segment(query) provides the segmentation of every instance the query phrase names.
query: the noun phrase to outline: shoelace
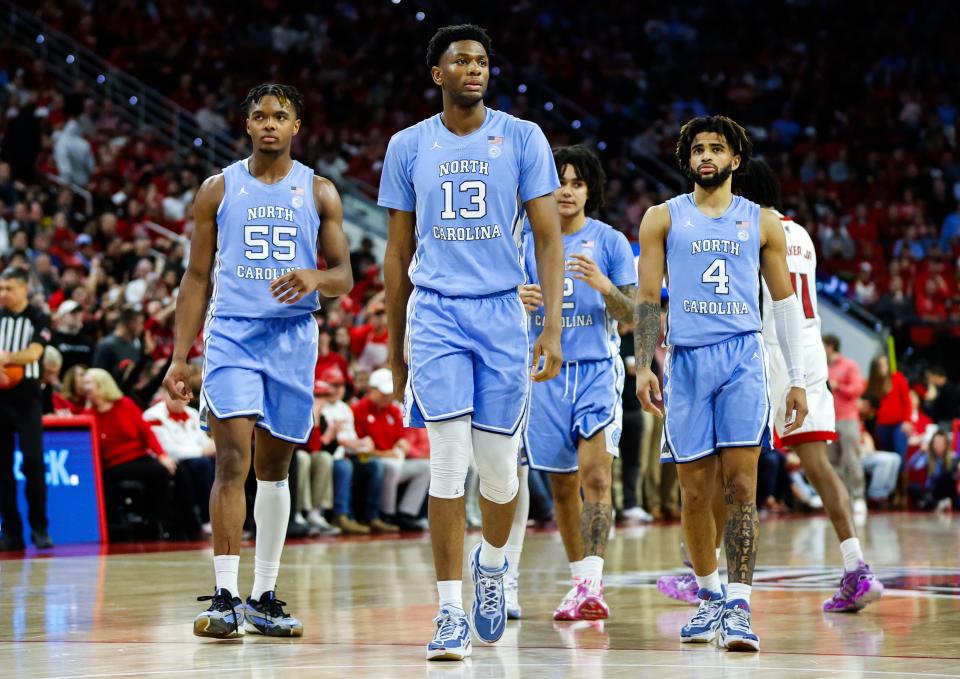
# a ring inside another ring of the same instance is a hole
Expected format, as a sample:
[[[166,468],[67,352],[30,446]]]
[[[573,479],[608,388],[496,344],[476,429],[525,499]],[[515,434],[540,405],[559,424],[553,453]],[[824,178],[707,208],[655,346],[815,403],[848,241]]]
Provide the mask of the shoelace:
[[[266,612],[271,618],[281,618],[286,617],[286,614],[282,607],[287,605],[287,602],[275,598],[271,598],[264,604],[262,604],[264,612]]]
[[[841,580],[841,584],[838,593],[833,596],[835,600],[851,598],[855,592],[860,580],[859,574],[855,573],[845,573]]]
[[[688,626],[702,626],[706,624],[715,613],[717,603],[718,605],[723,603],[719,601],[701,601],[697,612],[690,622]]]
[[[738,606],[736,606],[727,610],[725,620],[727,627],[735,631],[747,634],[752,634],[752,632],[747,611]]]
[[[503,579],[500,577],[485,576],[481,574],[479,580],[482,596],[480,609],[482,615],[490,617],[497,615],[502,609],[503,605],[502,590],[499,584]]]
[[[455,616],[449,613],[443,613],[434,618],[434,622],[439,625],[436,635],[436,639],[442,642],[454,639],[458,636],[458,632],[460,616]]]

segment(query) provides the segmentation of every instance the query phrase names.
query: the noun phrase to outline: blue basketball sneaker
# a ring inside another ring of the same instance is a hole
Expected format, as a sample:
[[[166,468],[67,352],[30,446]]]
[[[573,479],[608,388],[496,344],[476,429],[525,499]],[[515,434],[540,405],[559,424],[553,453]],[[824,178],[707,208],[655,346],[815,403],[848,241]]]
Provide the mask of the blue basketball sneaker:
[[[441,608],[438,615],[434,620],[437,625],[437,629],[433,640],[427,645],[426,654],[426,660],[462,660],[471,655],[471,634],[467,617],[464,611],[457,608]]]
[[[475,597],[471,614],[472,627],[480,640],[486,643],[493,643],[500,639],[505,629],[507,617],[506,602],[504,587],[504,577],[507,571],[506,558],[501,568],[491,572],[479,565],[480,543],[470,553],[469,562],[471,574],[474,583]]]
[[[680,634],[681,641],[685,643],[709,643],[715,638],[723,615],[725,594],[721,592],[714,592],[700,587],[698,597],[700,601],[698,611],[688,623],[682,627]]]
[[[750,608],[748,603],[743,600],[726,601],[719,630],[718,645],[730,651],[740,651],[755,652],[760,650],[760,643],[758,637],[752,630],[750,620]]]
[[[197,597],[197,601],[211,601],[210,607],[195,617],[193,630],[195,635],[223,639],[229,639],[241,637],[245,634],[244,621],[244,608],[242,600],[238,597],[233,597],[227,589],[222,588],[215,591],[214,595]]]
[[[251,598],[247,599],[244,610],[245,616],[245,628],[246,632],[261,634],[274,637],[299,637],[303,635],[303,626],[300,621],[283,610],[286,602],[277,599],[274,591],[268,591],[263,593],[258,601]]]

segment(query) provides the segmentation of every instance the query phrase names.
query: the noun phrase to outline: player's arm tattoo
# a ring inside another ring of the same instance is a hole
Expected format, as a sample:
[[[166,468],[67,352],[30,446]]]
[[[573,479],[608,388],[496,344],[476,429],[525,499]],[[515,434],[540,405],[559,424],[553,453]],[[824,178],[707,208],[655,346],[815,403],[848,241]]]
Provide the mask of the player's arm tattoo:
[[[611,286],[610,292],[604,296],[606,307],[610,315],[618,321],[625,323],[630,321],[637,290],[637,285],[629,284],[620,286]]]
[[[650,368],[653,358],[660,336],[661,323],[660,318],[660,305],[655,302],[641,302],[635,306],[634,317],[635,322],[634,335],[636,364],[638,368]]]
[[[755,502],[737,502],[733,482],[724,479],[724,497],[727,508],[727,518],[724,530],[724,546],[727,557],[728,575],[730,582],[752,584],[758,545],[759,527],[759,518]]]
[[[599,556],[603,558],[611,524],[611,504],[597,502],[585,502],[581,515],[581,536],[585,556]]]

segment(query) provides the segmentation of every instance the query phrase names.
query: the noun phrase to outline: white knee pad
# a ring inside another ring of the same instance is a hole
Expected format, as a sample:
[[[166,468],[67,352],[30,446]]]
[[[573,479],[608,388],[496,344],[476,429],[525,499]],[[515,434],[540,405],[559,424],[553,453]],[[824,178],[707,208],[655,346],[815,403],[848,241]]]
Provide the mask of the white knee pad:
[[[430,446],[430,477],[429,495],[441,499],[451,499],[463,497],[466,479],[472,453],[473,442],[471,436],[472,417],[468,415],[441,422],[426,422]]]
[[[520,443],[520,431],[516,432],[513,437],[474,429],[472,434],[474,454],[479,478],[479,490],[481,495],[488,500],[497,504],[505,504],[514,499],[519,489],[518,470],[518,458]]]

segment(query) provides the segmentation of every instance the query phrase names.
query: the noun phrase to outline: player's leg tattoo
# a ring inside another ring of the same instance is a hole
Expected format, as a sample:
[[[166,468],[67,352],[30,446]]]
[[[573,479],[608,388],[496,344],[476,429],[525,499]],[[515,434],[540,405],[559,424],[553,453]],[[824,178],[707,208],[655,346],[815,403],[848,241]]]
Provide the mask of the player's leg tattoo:
[[[581,515],[581,532],[584,551],[584,556],[604,556],[607,541],[611,524],[611,505],[603,502],[592,502],[588,501],[584,503]]]
[[[755,501],[742,502],[738,500],[734,480],[724,478],[724,496],[727,509],[727,517],[724,529],[724,548],[727,556],[729,581],[747,584],[751,584],[754,570],[758,545],[759,519]]]

